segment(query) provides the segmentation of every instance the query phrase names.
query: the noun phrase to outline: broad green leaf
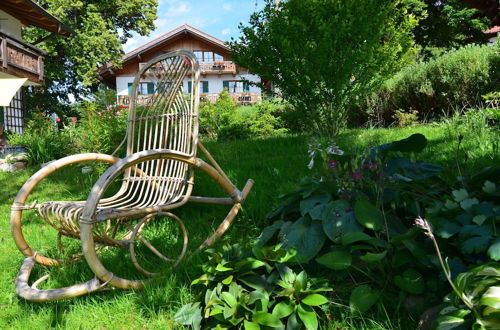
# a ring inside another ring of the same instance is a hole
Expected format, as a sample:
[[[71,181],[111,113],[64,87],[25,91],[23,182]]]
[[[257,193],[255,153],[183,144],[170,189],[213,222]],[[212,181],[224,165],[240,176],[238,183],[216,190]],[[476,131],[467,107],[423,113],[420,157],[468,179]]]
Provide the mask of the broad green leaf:
[[[283,244],[283,248],[288,249],[294,249],[297,251],[297,255],[290,260],[291,262],[302,263],[307,262],[317,255],[323,246],[326,238],[322,228],[321,221],[311,219],[307,216],[298,220],[288,227],[284,232],[280,233]]]
[[[286,330],[294,330],[302,328],[297,319],[297,313],[294,313],[290,315],[287,322]]]
[[[310,294],[301,300],[301,303],[303,303],[310,306],[319,306],[324,304],[328,302],[328,299],[322,295],[318,294]]]
[[[479,202],[477,198],[468,198],[460,202],[460,206],[466,211],[470,211],[472,207],[473,206],[479,204]]]
[[[190,303],[185,305],[175,314],[174,319],[177,323],[184,325],[191,325],[195,329],[200,329],[200,326],[202,318],[202,309],[200,306],[199,301],[195,303]]]
[[[496,191],[496,187],[495,183],[488,181],[486,181],[483,186],[482,189],[484,192],[491,194],[494,194]]]
[[[439,219],[435,219],[438,224],[437,228],[435,231],[437,236],[441,237],[446,239],[451,237],[461,231],[462,226],[453,222],[444,219],[438,218]]]
[[[278,317],[272,314],[264,312],[255,312],[252,317],[252,321],[261,325],[272,327],[279,327],[283,326],[283,324]]]
[[[283,301],[277,304],[276,304],[272,312],[272,314],[279,318],[281,318],[286,317],[293,313],[295,309],[295,305],[292,302],[288,301]]]
[[[348,245],[355,242],[362,241],[366,241],[371,239],[372,237],[365,233],[361,232],[349,232],[342,236],[341,242],[342,240],[342,245]]]
[[[308,277],[306,272],[305,271],[301,271],[297,276],[294,283],[294,288],[295,292],[300,292],[305,289],[307,285],[307,281]]]
[[[462,251],[468,254],[477,253],[479,253],[485,251],[487,247],[486,245],[489,241],[489,237],[481,236],[477,236],[479,237],[474,237],[470,238],[463,242],[462,247]]]
[[[350,253],[343,251],[332,251],[321,256],[315,259],[320,264],[332,269],[337,270],[345,269],[349,267],[352,261],[352,257]]]
[[[499,261],[500,259],[500,238],[498,239],[496,239],[494,243],[489,247],[487,253],[490,258],[495,261]]]
[[[475,223],[480,226],[484,223],[487,218],[485,215],[481,214],[479,215],[477,215],[471,220]]]
[[[420,273],[413,269],[406,269],[402,275],[398,275],[394,277],[395,284],[403,290],[410,293],[415,294],[419,294],[423,293],[425,286],[424,279]]]
[[[233,275],[231,275],[229,276],[223,280],[222,281],[223,284],[228,285],[232,282],[233,278]]]
[[[254,322],[250,322],[246,320],[244,322],[244,329],[247,330],[260,330],[260,328],[259,324]]]
[[[324,232],[328,237],[331,241],[337,242],[338,238],[342,237],[348,233],[361,232],[363,231],[363,227],[356,221],[353,211],[335,210],[333,208],[327,207],[325,210],[322,221],[322,225]]]
[[[385,258],[387,251],[384,251],[380,253],[374,253],[368,252],[363,256],[360,257],[361,260],[367,262],[372,262],[379,261]]]
[[[379,299],[381,293],[377,290],[372,290],[370,286],[365,284],[356,287],[351,293],[349,303],[351,309],[356,310],[362,313],[364,313],[370,309]]]
[[[234,270],[232,268],[226,267],[221,264],[219,264],[216,266],[216,270],[219,271],[223,272],[228,271]]]
[[[317,329],[318,325],[318,322],[316,314],[312,308],[308,306],[303,304],[299,304],[297,308],[298,315],[301,320],[304,324],[307,330],[308,329]]]
[[[469,197],[469,196],[468,192],[464,189],[463,188],[461,189],[452,191],[452,195],[453,195],[456,202],[460,202],[464,200]]]
[[[487,291],[483,294],[480,300],[479,304],[484,306],[488,306],[497,309],[500,313],[500,286],[491,286],[493,287],[489,287]]]
[[[437,323],[436,330],[449,330],[457,328],[457,329],[461,329],[462,325],[466,322],[463,318],[443,315],[445,316],[441,316],[437,319]]]
[[[354,212],[356,219],[360,224],[369,229],[375,230],[379,230],[383,227],[384,221],[383,215],[381,211],[375,207],[372,203],[367,200],[362,199],[356,201],[354,208]]]
[[[234,307],[237,303],[237,301],[236,299],[231,293],[227,292],[222,292],[221,297],[230,307]]]
[[[263,229],[262,234],[258,237],[256,246],[262,247],[267,244],[272,237],[281,229],[284,224],[285,223],[281,220],[277,220],[279,221],[276,221],[271,225]]]
[[[330,194],[322,194],[320,195],[314,195],[308,198],[301,201],[300,203],[300,207],[301,215],[303,216],[310,212],[317,204],[324,204],[328,203],[331,199],[331,198]]]

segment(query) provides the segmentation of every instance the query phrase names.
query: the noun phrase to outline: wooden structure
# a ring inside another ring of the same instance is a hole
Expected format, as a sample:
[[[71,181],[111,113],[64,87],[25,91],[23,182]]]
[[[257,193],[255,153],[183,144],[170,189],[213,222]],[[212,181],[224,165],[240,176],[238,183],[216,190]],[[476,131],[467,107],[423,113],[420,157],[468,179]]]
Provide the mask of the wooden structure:
[[[19,296],[32,301],[50,301],[77,296],[102,289],[107,286],[124,289],[139,289],[143,287],[144,281],[121,278],[115,275],[104,266],[99,257],[97,245],[129,249],[132,263],[140,273],[149,276],[159,275],[143,268],[136,256],[136,245],[139,241],[146,246],[160,259],[177,265],[184,257],[187,250],[188,236],[183,221],[171,212],[189,202],[230,205],[229,213],[212,235],[206,239],[199,249],[210,246],[228,229],[253,185],[253,181],[249,180],[241,191],[234,186],[214,159],[198,139],[198,88],[194,88],[188,97],[182,91],[180,82],[188,76],[194,86],[198,86],[200,73],[197,60],[193,53],[188,51],[175,51],[155,58],[146,64],[136,76],[130,105],[126,140],[127,146],[127,156],[122,159],[109,155],[91,153],[69,156],[56,161],[44,167],[36,173],[23,185],[12,206],[11,227],[15,242],[26,258],[16,281],[16,288]],[[32,286],[28,285],[29,276],[35,263],[51,266],[60,265],[63,261],[39,254],[26,241],[22,231],[23,213],[35,211],[62,236],[81,239],[83,256],[96,276],[90,281],[64,288],[49,290],[40,290],[36,287],[44,278],[37,281]],[[28,197],[36,186],[46,177],[62,167],[84,161],[106,162],[112,164],[94,185],[86,201],[73,202],[59,201],[28,201]],[[149,242],[142,233],[149,222],[158,217],[165,221],[169,219],[179,224],[183,245],[178,257],[168,258]],[[204,171],[228,194],[227,198],[191,196],[196,170]],[[149,104],[137,104],[137,85],[150,68],[154,68],[155,96]],[[104,197],[112,183],[121,179],[121,186],[112,197]],[[197,157],[198,148],[204,153],[208,163]]]

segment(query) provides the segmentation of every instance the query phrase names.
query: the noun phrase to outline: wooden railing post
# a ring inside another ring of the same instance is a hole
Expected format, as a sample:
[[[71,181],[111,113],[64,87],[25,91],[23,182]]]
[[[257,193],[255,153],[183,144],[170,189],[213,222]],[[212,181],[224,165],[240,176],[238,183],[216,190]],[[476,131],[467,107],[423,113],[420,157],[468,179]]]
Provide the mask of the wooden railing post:
[[[0,45],[1,50],[2,66],[5,70],[6,69],[8,65],[8,61],[7,44],[7,40],[6,38],[2,38],[1,41],[1,47]]]

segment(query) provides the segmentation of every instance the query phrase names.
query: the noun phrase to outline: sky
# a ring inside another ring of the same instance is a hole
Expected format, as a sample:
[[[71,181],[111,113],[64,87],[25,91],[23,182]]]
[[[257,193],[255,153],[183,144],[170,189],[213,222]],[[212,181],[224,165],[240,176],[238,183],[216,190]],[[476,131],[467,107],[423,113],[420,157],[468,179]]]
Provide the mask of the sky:
[[[156,28],[149,36],[142,36],[135,34],[133,38],[129,39],[124,46],[124,52],[128,52],[167,32],[176,28],[184,24],[188,24],[213,36],[225,41],[229,41],[231,37],[238,38],[239,34],[238,25],[242,22],[247,23],[251,14],[257,9],[262,9],[265,0],[159,0],[159,5],[157,14],[158,18],[155,22]]]

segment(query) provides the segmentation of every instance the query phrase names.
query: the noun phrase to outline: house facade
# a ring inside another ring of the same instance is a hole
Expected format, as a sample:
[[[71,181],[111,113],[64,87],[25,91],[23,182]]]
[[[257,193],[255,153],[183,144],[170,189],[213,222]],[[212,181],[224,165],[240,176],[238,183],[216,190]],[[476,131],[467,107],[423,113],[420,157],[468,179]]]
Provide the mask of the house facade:
[[[260,82],[260,77],[250,73],[247,69],[236,66],[231,60],[229,54],[229,49],[224,41],[218,39],[188,25],[183,25],[123,55],[122,68],[114,68],[109,64],[101,68],[99,78],[105,85],[116,90],[118,105],[129,105],[132,86],[136,73],[151,59],[161,54],[171,51],[181,49],[191,50],[199,60],[201,73],[199,86],[201,100],[215,103],[221,91],[226,88],[235,101],[240,104],[255,104],[261,99],[261,90],[247,82]],[[149,99],[154,92],[153,82],[146,77],[140,82],[138,90],[140,98]],[[187,77],[183,84],[183,88],[186,93],[190,93],[192,86]]]
[[[41,7],[36,2],[29,0],[0,0],[0,137],[4,131],[8,130],[18,133],[22,133],[24,126],[24,117],[23,86],[40,86],[44,84],[44,59],[45,53],[34,45],[23,41],[21,31],[23,26],[34,26],[47,30],[47,37],[58,35],[70,36],[74,32]]]

